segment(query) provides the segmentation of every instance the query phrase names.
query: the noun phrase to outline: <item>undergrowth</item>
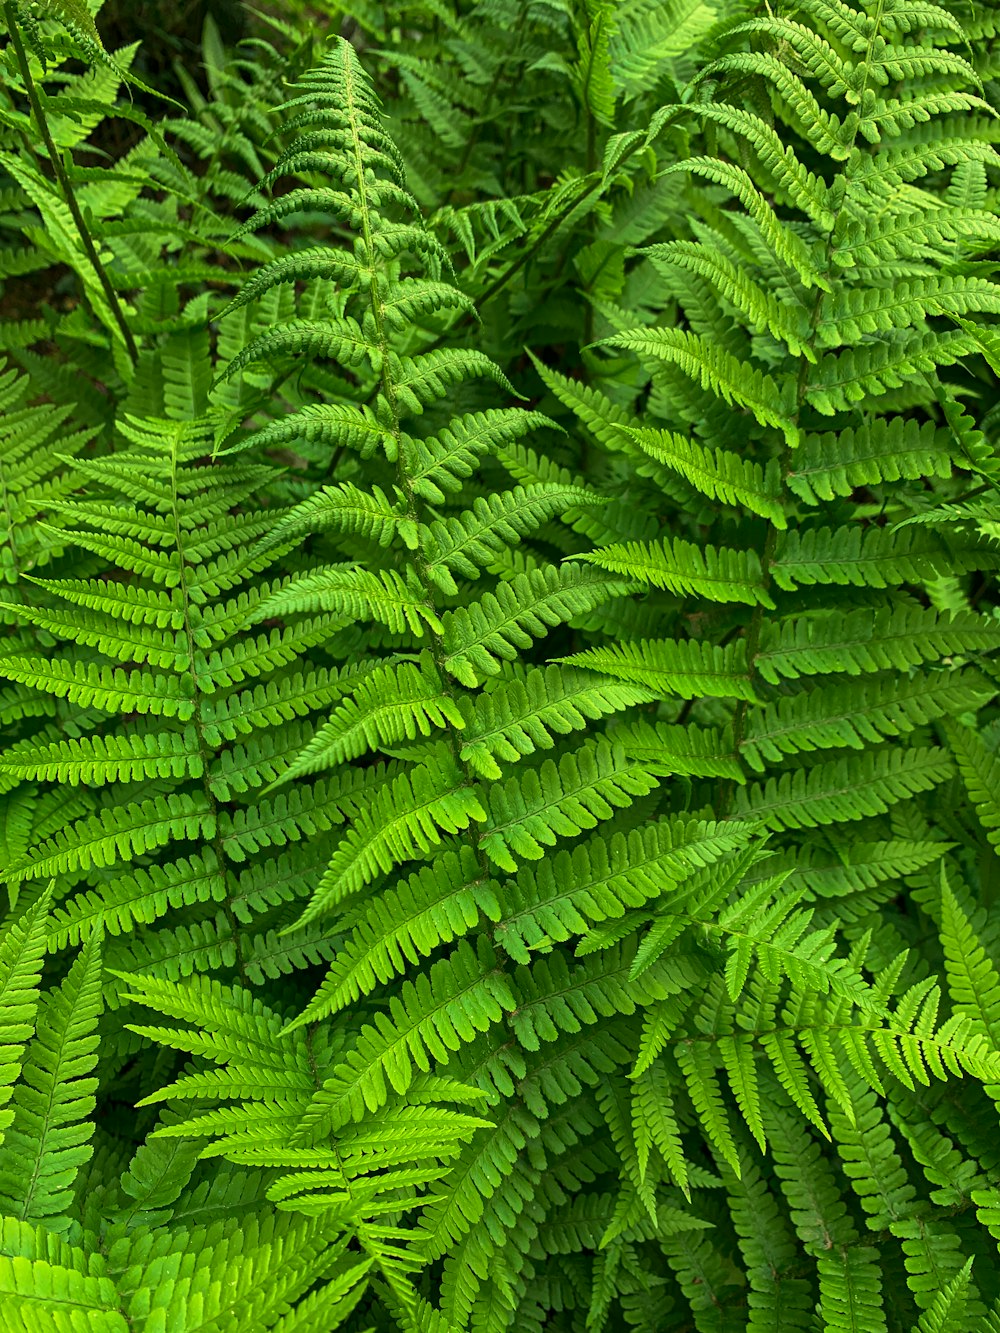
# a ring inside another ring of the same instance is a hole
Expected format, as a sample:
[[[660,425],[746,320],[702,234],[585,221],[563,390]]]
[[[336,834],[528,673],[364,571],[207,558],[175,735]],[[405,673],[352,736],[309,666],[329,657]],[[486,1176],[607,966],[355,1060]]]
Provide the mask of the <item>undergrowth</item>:
[[[0,1325],[17,1333],[636,1333],[1000,1331],[1000,875],[999,544],[996,16],[985,2],[695,0],[441,0],[206,13],[196,60],[179,12],[117,46],[120,15],[81,0],[4,0],[0,100],[0,718],[0,1048]]]

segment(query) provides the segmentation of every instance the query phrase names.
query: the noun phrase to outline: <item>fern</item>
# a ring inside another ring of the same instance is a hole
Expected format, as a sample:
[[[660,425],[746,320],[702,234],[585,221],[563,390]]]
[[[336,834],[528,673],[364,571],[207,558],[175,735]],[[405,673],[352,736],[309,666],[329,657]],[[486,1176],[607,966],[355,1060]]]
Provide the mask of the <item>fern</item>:
[[[1,1170],[4,1212],[26,1222],[56,1217],[68,1225],[75,1176],[92,1151],[86,1141],[93,1129],[90,1117],[94,1108],[96,1080],[89,1077],[97,1064],[97,1026],[101,1003],[100,970],[100,938],[95,935],[90,939],[58,991],[46,996],[47,1005],[39,1015],[36,1033],[28,1048],[20,1082],[14,1090],[14,1121],[4,1141]]]
[[[936,826],[926,794],[962,779],[986,835],[991,838],[989,743],[980,738],[973,718],[994,698],[989,666],[978,698],[963,691],[997,647],[994,622],[974,617],[969,601],[940,609],[929,592],[943,575],[966,587],[993,569],[992,533],[959,508],[918,526],[924,506],[908,482],[959,494],[970,459],[934,379],[986,341],[968,317],[965,344],[936,329],[939,313],[994,315],[996,292],[973,258],[993,244],[988,213],[968,214],[940,182],[988,152],[958,143],[960,115],[981,106],[975,73],[958,52],[951,14],[921,39],[896,39],[894,14],[810,3],[791,17],[769,15],[719,31],[715,58],[698,73],[701,93],[668,113],[705,124],[709,150],[668,167],[685,175],[690,221],[676,238],[638,252],[632,273],[636,289],[651,265],[660,282],[652,310],[607,312],[593,388],[581,390],[545,370],[544,382],[627,479],[637,513],[656,512],[659,524],[599,542],[585,560],[643,584],[643,603],[621,641],[586,647],[564,661],[659,693],[663,715],[691,727],[724,724],[734,766],[725,775],[686,749],[678,798],[699,812],[772,830],[775,876],[764,870],[728,904],[708,897],[707,936],[757,901],[768,943],[795,938],[787,975],[794,998],[776,1015],[786,973],[749,931],[697,1005],[668,1003],[646,1024],[636,1066],[635,1140],[648,1162],[654,1132],[674,1181],[689,1188],[682,1138],[692,1119],[726,1171],[739,1180],[747,1160],[739,1135],[770,1143],[760,1066],[768,1064],[786,1102],[845,1153],[860,1107],[892,1094],[878,1063],[909,1088],[946,1068],[952,1032],[974,1064],[992,1048],[988,1030],[961,1011],[946,1019],[925,1058],[917,1029],[933,1032],[940,994],[926,973],[888,1007],[901,963],[889,946],[881,956],[884,978],[872,995],[825,999],[792,898],[766,910],[767,894],[819,840],[845,866],[863,829]],[[821,1261],[818,1296],[824,1327],[891,1327],[874,1251],[858,1250],[845,1230],[838,1259]],[[633,912],[618,927],[599,926],[582,944],[601,949],[647,920],[637,968],[678,948],[683,921],[669,912]],[[930,1293],[957,1279],[962,1262],[918,1257],[918,1231],[899,1228],[907,1248],[907,1282],[923,1310]],[[706,1253],[681,1257],[670,1258],[700,1328],[694,1272],[725,1304]],[[829,1004],[841,1022],[860,1025],[843,1049],[812,1025]],[[643,410],[632,413],[621,387],[621,354],[630,356]],[[828,929],[852,917],[846,879],[829,898]],[[888,939],[883,895],[858,912]],[[905,162],[906,199],[884,182]],[[655,1112],[646,1084],[655,1077],[666,1112]],[[807,1326],[801,1302],[788,1309],[789,1326]],[[838,1109],[829,1127],[816,1088]],[[852,948],[852,966],[864,965],[865,937]],[[974,992],[956,977],[966,1008]]]
[[[998,1321],[1000,974],[992,915],[998,842],[996,395],[996,24],[983,6],[805,0],[794,11],[734,3],[354,1],[336,18],[350,38],[317,39],[329,15],[297,4],[246,19],[251,40],[230,48],[228,25],[205,22],[197,67],[174,61],[171,103],[153,95],[142,51],[114,40],[116,13],[68,0],[7,2],[0,100],[2,622],[0,1032],[0,1323],[6,1328],[425,1333],[822,1329],[981,1333]]]

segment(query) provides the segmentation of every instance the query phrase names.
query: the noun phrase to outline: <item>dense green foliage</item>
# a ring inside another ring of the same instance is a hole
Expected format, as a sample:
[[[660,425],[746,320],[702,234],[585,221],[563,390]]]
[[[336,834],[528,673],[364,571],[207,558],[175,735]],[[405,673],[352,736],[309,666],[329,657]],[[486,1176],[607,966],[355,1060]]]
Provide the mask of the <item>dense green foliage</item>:
[[[1000,1317],[1000,709],[1000,466],[997,14],[982,0],[711,0],[430,0],[281,7],[279,16],[201,5],[198,59],[179,16],[151,5],[131,20],[151,49],[115,44],[128,10],[79,0],[4,0],[0,110],[0,845],[0,1325],[5,1333],[797,1333],[998,1333]]]

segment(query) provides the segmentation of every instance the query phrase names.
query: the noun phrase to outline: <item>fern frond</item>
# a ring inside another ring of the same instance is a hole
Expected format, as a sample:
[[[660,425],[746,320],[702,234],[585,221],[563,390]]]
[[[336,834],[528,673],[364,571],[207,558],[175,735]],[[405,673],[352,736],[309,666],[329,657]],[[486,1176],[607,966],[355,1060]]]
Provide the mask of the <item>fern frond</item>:
[[[995,650],[999,634],[988,618],[969,613],[941,614],[933,610],[904,604],[875,611],[859,610],[842,614],[824,613],[768,627],[755,663],[764,679],[772,682],[820,673],[843,672],[851,676],[892,669],[900,671],[955,655],[985,653]]]
[[[723,162],[714,157],[692,157],[668,169],[668,171],[682,171],[700,175],[720,185],[737,197],[759,228],[762,238],[778,260],[792,270],[805,288],[816,287],[823,289],[828,287],[828,281],[814,264],[807,248],[796,233],[779,219],[747,172],[735,164]]]
[[[502,660],[514,660],[518,650],[530,645],[532,638],[544,636],[551,627],[589,611],[616,596],[627,586],[621,582],[568,567],[556,569],[550,567],[518,575],[470,605],[447,612],[443,618],[444,663],[446,670],[464,685],[474,687],[484,679],[499,674]]]
[[[39,689],[87,707],[96,707],[110,713],[148,713],[187,720],[193,713],[190,680],[183,677],[135,672],[66,659],[47,660],[27,654],[0,658],[0,676]]]
[[[72,784],[103,785],[116,781],[130,781],[161,775],[177,778],[200,776],[204,769],[194,727],[187,727],[181,732],[136,732],[129,736],[98,736],[58,741],[43,745],[31,742],[18,744],[0,755],[0,774],[17,779],[30,778]]]
[[[460,490],[465,479],[471,476],[483,455],[520,439],[525,433],[551,425],[543,414],[525,410],[508,408],[469,413],[452,419],[428,438],[410,438],[404,434],[401,439],[409,479],[415,495],[432,503],[445,503],[446,495]]]
[[[928,673],[901,680],[894,675],[875,675],[850,685],[833,684],[778,699],[775,703],[752,713],[741,752],[754,769],[762,770],[766,762],[780,762],[782,755],[848,745],[857,751],[888,736],[902,735],[937,718],[956,715],[982,706],[990,696],[990,688],[983,677],[961,671]]]
[[[5,1136],[16,1113],[9,1105],[16,1079],[20,1070],[26,1044],[33,1031],[39,999],[39,982],[46,944],[46,920],[48,904],[47,893],[22,915],[6,923],[0,937],[0,994],[3,1000],[4,1021],[0,1031],[0,1049],[3,1053],[3,1085],[0,1089],[0,1133]]]
[[[1,876],[9,883],[17,883],[24,879],[50,876],[92,866],[103,867],[162,846],[174,838],[193,839],[214,834],[214,818],[204,797],[188,794],[172,794],[165,797],[155,797],[132,806],[110,808],[79,820],[33,849],[32,855],[5,867]]]
[[[931,422],[921,423],[899,417],[877,419],[859,429],[849,427],[841,431],[807,436],[798,451],[787,478],[789,488],[806,503],[813,504],[852,494],[857,487],[928,477],[949,477],[952,469],[952,449],[948,434]]]
[[[751,812],[768,828],[814,828],[828,823],[866,818],[885,811],[894,803],[947,781],[953,771],[948,755],[940,748],[928,747],[900,750],[884,747],[852,758],[831,760],[808,768],[787,772],[761,786],[743,787],[737,794],[734,809],[741,819]]]
[[[731,451],[703,449],[696,441],[685,439],[671,432],[629,428],[629,433],[650,457],[679,473],[689,483],[711,499],[750,510],[767,518],[778,528],[785,528],[788,523],[778,498],[779,488],[778,467],[774,459],[765,466],[741,458]]]
[[[785,589],[824,583],[879,588],[935,577],[944,569],[960,569],[993,564],[994,553],[970,543],[945,544],[912,528],[897,533],[874,527],[864,532],[857,529],[837,530],[811,527],[808,532],[790,531],[784,535],[771,567],[776,582]]]
[[[601,672],[616,679],[647,687],[658,694],[692,698],[702,695],[727,698],[754,699],[754,692],[746,667],[745,644],[741,641],[723,646],[693,640],[648,640],[637,643],[588,649],[567,658],[559,659],[568,665]]]
[[[468,845],[456,854],[447,850],[431,863],[373,900],[370,906],[359,906],[343,921],[344,942],[307,1012],[314,1017],[337,1011],[391,978],[441,945],[471,932],[483,916],[494,922],[501,918],[496,884],[483,876],[482,866]]]
[[[590,504],[605,503],[605,499],[583,489],[542,483],[477,499],[473,508],[451,518],[437,520],[430,525],[425,539],[429,556],[428,576],[447,594],[458,593],[454,575],[473,579],[505,549],[556,514]]]
[[[614,337],[606,341],[611,346],[634,352],[654,371],[661,364],[674,364],[704,389],[722,399],[725,403],[746,409],[762,425],[780,429],[789,446],[794,447],[799,442],[799,430],[788,413],[779,390],[771,377],[759,369],[739,360],[725,349],[712,345],[696,334],[674,329],[651,329]]]
[[[435,729],[450,725],[460,729],[466,725],[458,706],[443,690],[432,661],[424,659],[419,665],[405,662],[376,667],[362,677],[353,689],[345,688],[345,697],[311,738],[308,744],[280,777],[284,783],[306,774],[341,765],[371,749],[390,746],[403,740],[431,735]]]
[[[657,821],[628,834],[614,833],[609,840],[598,836],[570,851],[565,850],[519,870],[516,879],[508,882],[502,919],[493,936],[516,962],[527,963],[534,952],[589,932],[597,924],[622,921],[628,911],[641,907],[663,894],[673,892],[698,870],[715,864],[721,857],[747,844],[754,825],[679,819]]]
[[[994,1043],[1000,1028],[1000,978],[992,961],[982,946],[972,925],[947,883],[943,881],[941,934],[949,989],[957,1012],[965,1013],[975,1020],[977,1030],[987,1034]]]
[[[503,777],[502,763],[510,764],[541,749],[553,748],[553,734],[562,736],[586,727],[588,722],[652,698],[650,692],[638,686],[598,680],[586,674],[551,666],[522,672],[515,670],[510,677],[496,677],[464,713],[467,723],[460,756],[480,776],[491,781]]]
[[[711,601],[737,602],[774,608],[773,600],[762,583],[760,563],[755,552],[713,547],[701,547],[678,538],[657,543],[638,543],[602,548],[576,557],[619,575],[682,595],[697,594]]]
[[[14,1118],[0,1151],[0,1182],[5,1212],[27,1222],[46,1220],[48,1225],[60,1227],[60,1219],[67,1217],[77,1174],[91,1154],[92,1120],[97,1080],[91,1076],[97,1062],[98,1041],[97,1026],[102,1007],[100,937],[95,932],[90,938],[58,990],[45,996],[23,1067],[23,1080],[14,1091]]]
[[[995,846],[1000,845],[1000,805],[996,796],[1000,787],[1000,760],[988,750],[982,738],[958,723],[948,723],[946,727],[947,736],[960,773],[981,824],[986,831],[989,841]]]
[[[494,956],[484,940],[480,941],[478,952],[461,943],[449,958],[441,961],[415,983],[404,983],[400,996],[390,1003],[388,1015],[377,1015],[374,1025],[364,1028],[356,1044],[313,1098],[303,1123],[309,1132],[315,1132],[322,1126],[334,1130],[387,1103],[390,1086],[398,1095],[406,1092],[414,1076],[414,1068],[428,1070],[430,1060],[446,1065],[452,1053],[516,1005],[496,967]]]
[[[443,836],[469,827],[470,822],[488,818],[475,790],[469,786],[464,774],[450,761],[431,762],[380,786],[335,851],[298,925],[306,924],[399,863],[425,854],[441,843]]]
[[[537,771],[529,770],[520,778],[490,788],[488,795],[489,812],[486,827],[479,838],[479,845],[492,862],[512,874],[518,868],[514,856],[540,860],[546,846],[553,846],[559,837],[576,835],[612,815],[615,809],[627,808],[633,800],[653,790],[657,781],[637,765],[626,765],[623,754],[607,743],[599,742],[565,754],[558,763],[547,759]]]

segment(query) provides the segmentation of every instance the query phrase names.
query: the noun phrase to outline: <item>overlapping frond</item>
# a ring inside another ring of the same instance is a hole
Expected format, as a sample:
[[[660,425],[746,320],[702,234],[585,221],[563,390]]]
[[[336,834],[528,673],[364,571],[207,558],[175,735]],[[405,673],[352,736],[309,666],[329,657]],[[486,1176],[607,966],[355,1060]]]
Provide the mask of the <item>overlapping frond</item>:
[[[0,920],[0,1326],[29,1331],[343,1333],[669,1333],[686,1330],[984,1333],[996,1324],[1000,972],[992,914],[999,832],[996,398],[998,25],[978,2],[943,8],[929,0],[802,0],[793,13],[675,0],[355,4],[350,36],[319,45],[290,9],[272,21],[284,53],[261,41],[233,50],[207,21],[198,83],[175,64],[188,111],[161,123],[118,97],[133,50],[103,53],[88,5],[9,0],[0,105],[0,276],[14,303],[51,278],[51,307],[0,322],[1,677]],[[120,110],[129,147],[103,124]]]

